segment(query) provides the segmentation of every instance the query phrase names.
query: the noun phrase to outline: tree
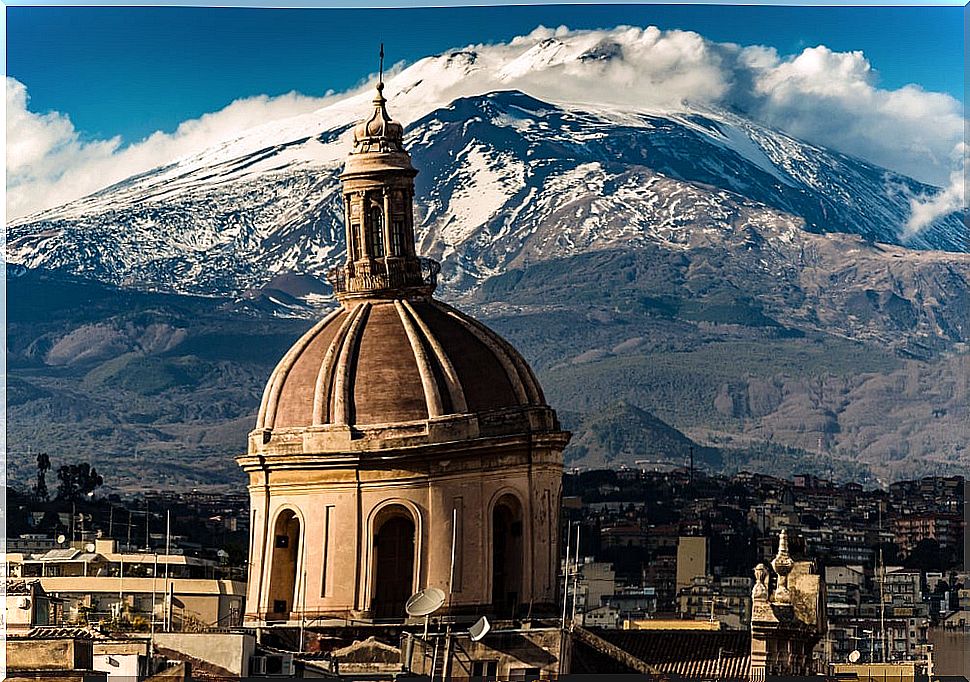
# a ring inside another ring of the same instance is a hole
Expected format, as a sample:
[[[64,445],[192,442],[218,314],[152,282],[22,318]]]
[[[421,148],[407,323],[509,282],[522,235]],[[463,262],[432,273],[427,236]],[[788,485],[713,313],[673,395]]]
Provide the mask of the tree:
[[[50,459],[47,453],[39,453],[36,460],[37,466],[37,480],[34,489],[34,495],[37,500],[46,502],[49,498],[49,493],[46,481],[46,473],[51,467]]]
[[[63,465],[56,471],[59,482],[57,500],[76,501],[94,492],[97,487],[103,484],[103,479],[91,465],[85,462],[71,465]]]

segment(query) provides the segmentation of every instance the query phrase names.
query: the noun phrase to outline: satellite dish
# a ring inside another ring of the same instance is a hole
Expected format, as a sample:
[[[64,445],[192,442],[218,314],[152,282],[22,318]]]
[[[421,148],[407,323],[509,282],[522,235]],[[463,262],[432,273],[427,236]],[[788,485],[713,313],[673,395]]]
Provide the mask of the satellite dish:
[[[28,610],[31,605],[31,600],[27,597],[21,597],[18,603],[18,608],[24,610]]]
[[[487,618],[483,616],[469,629],[469,632],[471,640],[476,642],[482,639],[490,630],[491,626]]]
[[[90,553],[90,552],[94,552],[97,546],[93,543],[87,543],[85,546],[85,550]]]
[[[853,664],[857,663],[860,660],[861,656],[860,652],[857,650],[853,650],[848,656],[848,661]]]
[[[427,616],[439,609],[444,603],[446,599],[445,593],[440,589],[433,587],[428,587],[416,593],[409,598],[405,606],[405,609],[408,615],[418,617],[423,616]]]
[[[66,539],[65,535],[61,534],[57,536],[56,540],[57,544],[61,544],[64,543]]]
[[[216,554],[221,558],[224,558],[228,556],[228,553],[223,549],[219,549]]]

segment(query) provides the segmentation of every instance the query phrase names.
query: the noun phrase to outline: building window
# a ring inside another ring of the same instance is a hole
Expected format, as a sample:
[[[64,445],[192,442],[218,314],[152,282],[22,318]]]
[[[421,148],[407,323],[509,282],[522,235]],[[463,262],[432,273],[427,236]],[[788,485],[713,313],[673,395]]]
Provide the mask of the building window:
[[[392,230],[390,236],[391,243],[389,251],[390,255],[403,255],[403,250],[404,224],[403,220],[397,219],[392,221]]]
[[[497,676],[498,661],[472,661],[471,668],[471,676],[472,680],[482,681],[495,680]]]
[[[357,260],[360,258],[360,253],[358,241],[360,233],[360,222],[353,222],[351,226],[351,239],[349,247],[351,250],[351,260]]]
[[[370,241],[372,249],[372,257],[380,257],[384,255],[385,251],[383,227],[383,213],[381,207],[374,207],[371,209],[370,222]]]

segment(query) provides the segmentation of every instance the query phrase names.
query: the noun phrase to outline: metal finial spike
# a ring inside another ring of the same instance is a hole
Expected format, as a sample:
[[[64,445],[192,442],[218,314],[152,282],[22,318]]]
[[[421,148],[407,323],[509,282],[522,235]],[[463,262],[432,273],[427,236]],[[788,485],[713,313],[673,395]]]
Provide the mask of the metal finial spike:
[[[380,44],[379,61],[379,82],[383,83],[383,72],[384,50],[384,44],[382,43]]]

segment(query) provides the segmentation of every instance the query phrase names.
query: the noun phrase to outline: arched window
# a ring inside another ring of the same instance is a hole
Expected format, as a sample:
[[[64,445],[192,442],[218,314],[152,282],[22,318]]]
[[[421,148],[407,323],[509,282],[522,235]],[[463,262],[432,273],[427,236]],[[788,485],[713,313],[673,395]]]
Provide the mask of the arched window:
[[[382,207],[374,206],[370,212],[370,231],[371,255],[374,257],[381,257],[385,255],[384,232],[384,219]]]
[[[493,551],[492,556],[492,605],[498,617],[513,617],[521,599],[524,555],[523,540],[523,520],[521,503],[513,495],[507,494],[502,496],[493,509],[492,524]]]
[[[409,511],[404,506],[392,505],[382,510],[375,520],[373,546],[374,588],[371,609],[375,619],[404,619],[406,615],[404,607],[413,590],[414,584],[415,549],[415,523]]]
[[[272,558],[268,600],[268,609],[272,614],[288,618],[290,613],[296,610],[296,590],[298,583],[298,562],[301,531],[299,518],[293,511],[287,509],[280,513],[276,521],[272,538]]]

